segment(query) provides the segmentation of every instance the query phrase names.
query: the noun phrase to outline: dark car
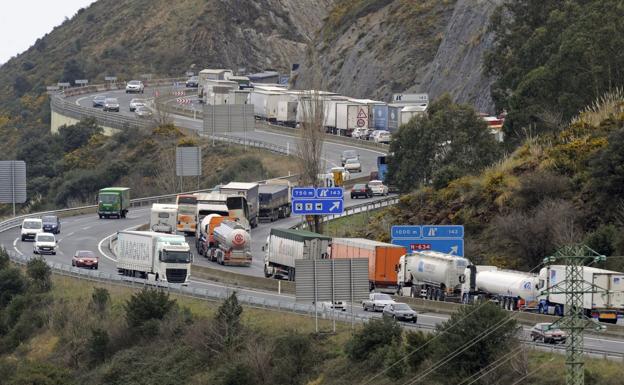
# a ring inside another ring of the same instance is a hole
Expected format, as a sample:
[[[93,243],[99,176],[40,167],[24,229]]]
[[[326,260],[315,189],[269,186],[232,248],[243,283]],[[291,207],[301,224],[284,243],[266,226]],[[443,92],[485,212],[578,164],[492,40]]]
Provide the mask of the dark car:
[[[72,266],[79,267],[83,267],[93,269],[98,269],[98,258],[92,251],[84,250],[77,250],[72,259]]]
[[[533,341],[541,341],[544,343],[565,343],[567,335],[566,333],[557,327],[549,323],[538,323],[531,329],[530,336]]]
[[[186,82],[186,87],[191,88],[197,88],[198,86],[198,77],[196,76],[191,76]]]
[[[366,198],[370,198],[374,195],[371,189],[368,184],[357,184],[352,187],[350,194],[351,198],[352,199],[362,197]]]
[[[61,224],[60,220],[57,216],[51,215],[49,216],[43,216],[42,219],[43,227],[43,231],[55,234],[59,234],[61,229]]]
[[[104,95],[98,95],[93,98],[93,107],[103,107],[107,97]]]
[[[406,304],[402,303],[397,303],[393,304],[388,304],[383,310],[383,316],[392,318],[398,320],[402,321],[406,321],[416,323],[417,321],[417,313],[413,310]]]

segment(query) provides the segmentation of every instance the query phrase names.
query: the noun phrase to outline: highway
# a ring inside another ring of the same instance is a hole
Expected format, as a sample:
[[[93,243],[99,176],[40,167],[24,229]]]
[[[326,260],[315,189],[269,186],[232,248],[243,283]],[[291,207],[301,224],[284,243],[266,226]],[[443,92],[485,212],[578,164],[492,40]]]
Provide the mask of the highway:
[[[116,274],[115,258],[107,246],[108,237],[123,229],[132,229],[149,222],[149,208],[132,208],[125,219],[99,219],[96,214],[81,215],[62,219],[62,231],[57,237],[59,244],[58,255],[45,255],[46,260],[69,265],[73,254],[77,250],[85,249],[95,251],[100,257],[100,272]],[[301,219],[294,216],[271,223],[260,223],[258,227],[252,231],[252,249],[253,261],[251,267],[229,267],[210,262],[195,253],[195,264],[257,276],[263,276],[263,253],[261,249],[272,227],[291,227]],[[356,149],[360,155],[363,173],[354,176],[365,175],[376,168],[376,157],[382,153],[374,150],[358,148],[345,144],[330,143],[326,142],[323,149],[323,157],[326,161],[328,168],[335,165],[340,165],[340,153],[347,149]],[[296,139],[291,136],[258,130],[235,134],[251,139],[262,140],[286,147],[296,148]],[[7,249],[26,255],[32,255],[32,242],[22,242],[19,238],[19,228],[0,233],[0,243]],[[624,341],[610,338],[597,338],[588,334],[585,340],[586,348],[621,354],[624,354]],[[242,294],[270,300],[276,300],[286,304],[294,302],[294,296],[256,290],[235,288],[236,291]],[[119,98],[121,107],[119,114],[131,116],[127,106],[131,98],[149,98],[153,91],[147,88],[144,95],[127,94],[123,91],[105,92],[107,96]],[[448,319],[447,315],[428,313],[419,313],[418,327],[431,331],[435,326]],[[231,292],[234,288],[221,284],[192,279],[189,286],[208,290],[216,293]],[[202,131],[202,121],[180,116],[172,116],[175,123],[180,126],[198,131]],[[77,104],[91,108],[91,99],[95,94],[67,98]],[[362,310],[357,304],[353,309],[354,314],[360,317],[379,317],[380,313],[373,314]],[[364,202],[365,200],[352,200],[346,193],[345,200],[345,207]],[[188,241],[194,248],[194,238],[190,237]],[[529,329],[525,327],[523,331],[525,339]],[[212,186],[201,186],[207,188]]]

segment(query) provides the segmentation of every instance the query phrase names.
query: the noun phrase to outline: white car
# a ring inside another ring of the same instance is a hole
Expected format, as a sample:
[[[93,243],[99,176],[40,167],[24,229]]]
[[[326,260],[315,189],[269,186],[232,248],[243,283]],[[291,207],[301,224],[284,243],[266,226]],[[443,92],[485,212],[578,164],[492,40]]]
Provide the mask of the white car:
[[[392,297],[387,294],[379,293],[369,293],[369,299],[362,301],[362,306],[364,311],[372,310],[373,311],[382,311],[388,305],[397,303],[392,299]]]
[[[21,240],[24,241],[27,239],[35,239],[37,234],[44,232],[42,219],[36,218],[26,218],[20,227],[21,231]]]
[[[391,134],[389,131],[381,130],[375,130],[371,135],[372,140],[377,143],[389,143],[391,139]]]
[[[345,301],[333,301],[333,303],[330,301],[325,301],[323,302],[319,302],[320,310],[323,311],[328,311],[335,310],[346,311],[346,306],[344,302]]]
[[[138,106],[135,111],[136,115],[140,118],[151,118],[153,115],[153,113],[148,107],[144,106]]]
[[[56,255],[56,250],[58,245],[54,235],[49,233],[38,233],[35,238],[35,243],[33,249],[34,254],[49,254]]]
[[[345,162],[344,167],[347,171],[355,173],[358,173],[362,171],[362,169],[360,161],[356,158],[351,158],[353,159],[349,159]]]
[[[361,139],[365,140],[367,139],[369,134],[369,130],[365,128],[357,128],[353,130],[352,134],[351,134],[353,138]]]
[[[137,108],[138,107],[142,106],[146,106],[145,101],[146,100],[141,99],[137,99],[135,98],[131,100],[129,104],[129,111],[134,112]]]
[[[144,86],[142,82],[138,80],[132,80],[126,84],[126,93],[144,93]]]
[[[384,185],[382,181],[378,180],[370,180],[368,184],[372,191],[373,195],[381,195],[385,196],[388,195],[389,189],[388,191],[388,187]]]

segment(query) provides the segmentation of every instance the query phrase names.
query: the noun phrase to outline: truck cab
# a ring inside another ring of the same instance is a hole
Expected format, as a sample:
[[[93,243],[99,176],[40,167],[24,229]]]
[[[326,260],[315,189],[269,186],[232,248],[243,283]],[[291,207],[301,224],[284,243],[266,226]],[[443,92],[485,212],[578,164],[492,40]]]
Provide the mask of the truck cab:
[[[130,204],[130,189],[123,187],[108,187],[100,190],[98,194],[98,214],[100,219],[113,217],[120,218],[126,218]]]

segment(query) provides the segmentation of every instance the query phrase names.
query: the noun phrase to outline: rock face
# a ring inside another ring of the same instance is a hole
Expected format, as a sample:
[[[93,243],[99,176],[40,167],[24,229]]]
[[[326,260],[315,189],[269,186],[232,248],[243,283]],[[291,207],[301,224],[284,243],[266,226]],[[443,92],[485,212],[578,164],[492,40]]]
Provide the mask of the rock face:
[[[490,95],[490,86],[493,81],[483,74],[483,53],[492,46],[493,37],[486,32],[491,14],[504,0],[453,0],[439,1],[379,0],[376,7],[360,9],[353,5],[345,10],[337,6],[329,15],[316,40],[316,56],[309,54],[296,84],[297,89],[318,86],[353,97],[378,99],[389,101],[392,93],[401,92],[427,92],[432,100],[446,92],[450,93],[456,102],[473,104],[479,111],[492,112],[493,104]],[[337,9],[352,18],[334,17]],[[332,17],[341,21],[332,25]],[[314,79],[323,78],[322,83]]]

